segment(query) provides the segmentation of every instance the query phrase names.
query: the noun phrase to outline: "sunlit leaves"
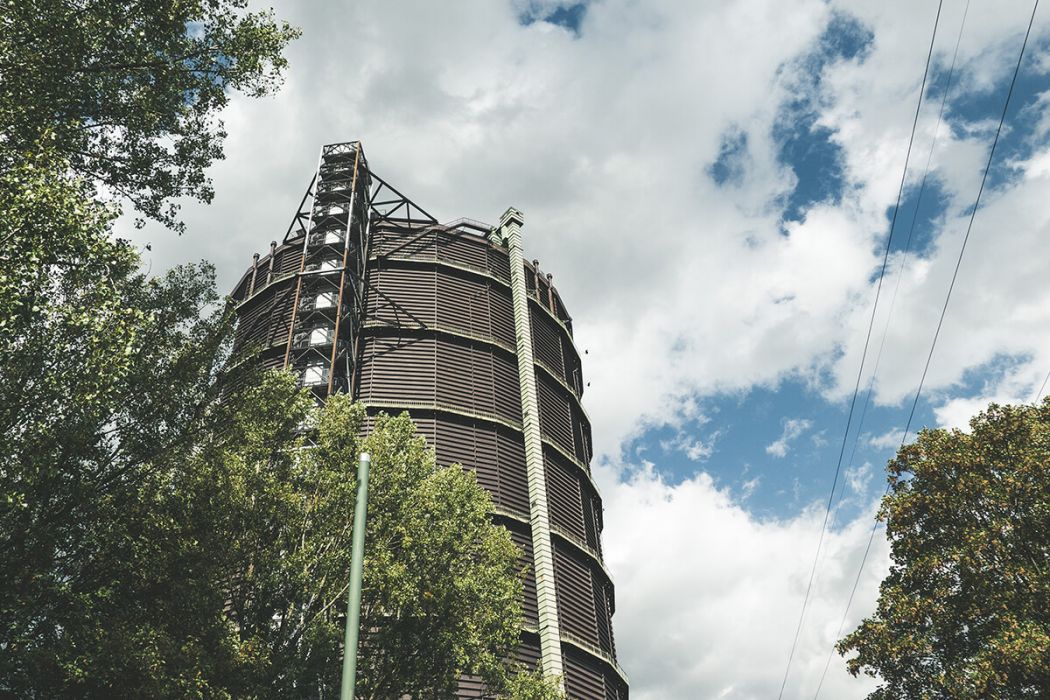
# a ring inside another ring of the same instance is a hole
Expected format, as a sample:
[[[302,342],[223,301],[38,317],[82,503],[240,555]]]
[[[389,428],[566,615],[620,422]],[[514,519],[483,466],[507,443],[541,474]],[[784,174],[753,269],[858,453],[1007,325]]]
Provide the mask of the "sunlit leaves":
[[[498,688],[508,678],[503,659],[517,641],[521,622],[521,578],[516,564],[518,552],[506,531],[492,524],[490,499],[471,474],[458,467],[439,468],[409,419],[379,417],[366,440],[360,439],[364,411],[343,397],[334,397],[320,415],[316,447],[272,457],[259,485],[250,492],[267,503],[261,512],[284,521],[269,528],[241,528],[275,537],[263,550],[282,553],[252,562],[252,584],[233,596],[233,608],[243,643],[272,650],[269,667],[260,669],[255,693],[270,687],[288,693],[305,684],[333,689],[338,685],[339,645],[343,632],[341,613],[344,609],[358,454],[366,450],[372,455],[362,619],[363,640],[359,671],[359,698],[452,696],[460,673],[480,674]]]
[[[924,430],[915,444],[904,447],[889,466],[892,489],[882,504],[894,565],[880,589],[877,612],[838,645],[842,653],[857,652],[848,662],[851,672],[878,675],[884,682],[871,698],[1040,698],[1050,686],[1050,402],[1037,406],[992,406],[971,421],[971,432]]]
[[[0,175],[0,238],[0,408],[0,581],[0,694],[19,696],[111,696],[187,697],[202,694],[205,678],[232,664],[228,628],[220,613],[224,595],[213,583],[215,568],[200,550],[199,522],[186,519],[194,496],[182,488],[189,458],[204,435],[225,436],[228,424],[216,409],[219,392],[216,380],[231,325],[227,313],[206,311],[216,300],[210,268],[204,265],[178,268],[157,279],[143,276],[134,250],[109,236],[110,209],[91,200],[60,156],[43,150]]]
[[[181,230],[175,199],[186,195],[209,202],[213,193],[204,169],[222,155],[223,125],[218,115],[235,90],[255,97],[269,94],[278,86],[286,61],[281,52],[299,32],[264,12],[249,12],[246,0],[149,0],[131,3],[102,0],[3,0],[0,4],[0,167],[5,167],[42,147],[58,150],[74,171],[98,187],[100,196],[128,200],[145,215]]]

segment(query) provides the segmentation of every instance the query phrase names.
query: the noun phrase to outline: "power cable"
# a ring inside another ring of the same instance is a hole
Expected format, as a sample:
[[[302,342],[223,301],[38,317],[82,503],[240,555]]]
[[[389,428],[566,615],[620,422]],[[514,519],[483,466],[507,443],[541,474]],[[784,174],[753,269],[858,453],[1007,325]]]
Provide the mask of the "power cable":
[[[937,325],[930,349],[902,438],[901,447],[903,447],[914,416],[921,393],[932,359],[954,287],[984,189],[1008,109],[1016,83],[1025,50],[1034,21],[1035,14],[1040,0],[1035,0],[1031,16],[1001,115],[976,199],[969,219],[967,228],[942,310]]]
[[[882,287],[891,247],[893,231],[899,210],[917,125],[929,72],[943,1],[939,1],[927,58],[906,153],[906,157],[890,227],[876,291],[875,299],[848,414],[846,426],[836,466],[831,490],[805,595],[778,698],[782,699],[799,639],[813,584],[841,470],[842,462],[858,394]]]
[[[935,349],[965,251],[990,169],[1017,79],[1038,6],[1040,0],[1035,0],[1025,35],[990,151],[959,254],[931,346],[902,437],[899,449],[904,447]],[[840,633],[855,596],[879,523],[877,518],[869,536],[848,600],[840,628]],[[889,493],[891,487],[888,483],[885,493]]]
[[[1050,371],[1044,379],[1041,386],[1032,403],[1037,405],[1045,390],[1047,385],[1050,380]]]
[[[876,358],[849,461],[847,465],[847,471],[852,465],[856,454],[865,417],[870,404],[876,376],[887,337],[897,296],[901,285],[919,211],[926,185],[941,126],[946,105],[951,89],[952,81],[970,3],[968,0],[964,10],[950,67],[947,75],[945,88],[939,110],[936,124],[914,209],[907,239],[903,250],[903,254],[880,345]],[[814,700],[818,698],[834,654],[833,646],[828,655],[814,695]],[[835,640],[840,639],[845,620],[845,615],[835,635]]]
[[[944,112],[950,91],[959,49],[970,2],[967,0],[961,23],[938,114],[935,128],[916,201],[906,241],[902,251],[902,257],[882,336],[870,379],[855,438],[850,457],[847,463],[847,470],[853,463],[859,443],[861,432],[872,395],[877,372],[879,368],[889,329],[911,246],[920,208],[928,179],[929,172],[938,139]]]

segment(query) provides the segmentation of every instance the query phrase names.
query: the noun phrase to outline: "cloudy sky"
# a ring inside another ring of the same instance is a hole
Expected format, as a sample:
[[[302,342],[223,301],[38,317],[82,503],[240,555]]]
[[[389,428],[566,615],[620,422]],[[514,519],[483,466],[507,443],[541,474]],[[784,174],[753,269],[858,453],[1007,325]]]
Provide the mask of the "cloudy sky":
[[[235,100],[225,115],[228,157],[212,169],[217,194],[211,207],[186,203],[187,234],[179,238],[154,228],[128,234],[144,245],[153,271],[204,257],[216,263],[223,289],[288,226],[323,143],[361,139],[373,169],[445,222],[463,216],[493,222],[511,204],[526,212],[526,252],[552,274],[575,319],[598,455],[593,468],[604,488],[606,555],[617,585],[616,631],[619,655],[637,698],[772,698],[779,692],[840,451],[937,11],[937,1],[741,0],[737,2],[483,0],[439,3],[415,2],[287,3],[276,12],[302,28],[283,91],[273,99]],[[1031,9],[1031,1],[945,0],[854,421],[846,444],[836,508],[784,698],[812,698],[833,642],[884,485],[883,466],[899,442],[953,272]],[[1050,109],[1050,16],[1040,10],[913,425],[961,426],[988,401],[1029,401],[1050,371]],[[871,610],[888,560],[880,532],[846,627]],[[862,699],[874,684],[849,677],[835,656],[820,697]],[[959,47],[942,120],[937,120],[957,42]]]

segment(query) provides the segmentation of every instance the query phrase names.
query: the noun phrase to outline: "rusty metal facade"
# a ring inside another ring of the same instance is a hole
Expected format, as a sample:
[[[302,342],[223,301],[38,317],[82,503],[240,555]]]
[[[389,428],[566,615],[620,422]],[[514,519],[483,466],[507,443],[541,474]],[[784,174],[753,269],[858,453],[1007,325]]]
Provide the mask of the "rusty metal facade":
[[[506,527],[522,550],[527,573],[524,594],[525,625],[515,657],[530,666],[540,665],[541,652],[530,504],[509,251],[487,225],[464,219],[443,225],[369,169],[359,142],[324,146],[316,173],[283,241],[255,260],[233,292],[238,314],[237,346],[255,346],[265,367],[289,367],[321,400],[332,393],[351,392],[372,414],[408,411],[442,464],[459,464],[473,471],[494,500],[494,519]],[[628,698],[627,678],[617,664],[611,618],[615,607],[613,583],[601,557],[602,506],[589,466],[592,455],[590,422],[581,402],[584,386],[580,357],[572,338],[572,321],[553,283],[535,262],[524,264],[549,524],[563,683],[570,699],[618,700]],[[480,697],[480,684],[464,677],[459,697]]]

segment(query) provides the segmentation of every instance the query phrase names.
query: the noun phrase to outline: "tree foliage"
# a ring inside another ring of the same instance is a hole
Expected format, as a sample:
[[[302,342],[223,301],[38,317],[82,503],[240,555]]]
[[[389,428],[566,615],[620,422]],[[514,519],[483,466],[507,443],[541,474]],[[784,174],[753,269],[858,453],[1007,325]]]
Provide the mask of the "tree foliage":
[[[200,315],[216,299],[209,266],[184,266],[153,280],[140,273],[136,252],[108,235],[114,211],[89,199],[62,159],[42,152],[0,175],[0,238],[0,462],[0,670],[0,694],[49,697],[92,694],[92,688],[137,688],[143,696],[187,697],[201,666],[219,662],[221,655],[203,654],[205,638],[216,644],[226,636],[205,576],[194,560],[192,541],[173,524],[181,522],[171,485],[199,434],[224,432],[219,415],[209,409],[217,400],[216,369],[231,320],[223,311]],[[181,575],[197,570],[205,577]]]
[[[235,91],[261,97],[276,88],[286,61],[281,51],[299,33],[267,12],[248,12],[246,0],[139,0],[129,3],[106,0],[0,0],[0,168],[44,146],[55,151],[86,181],[100,186],[99,193],[129,199],[141,213],[181,230],[174,199],[185,195],[210,202],[213,192],[204,169],[222,156],[223,126],[218,114]]]
[[[1044,697],[1050,686],[1050,402],[1048,398],[1039,406],[991,406],[971,421],[971,431],[925,430],[914,444],[903,447],[889,466],[891,491],[884,499],[880,515],[886,519],[893,564],[881,587],[876,613],[838,644],[840,653],[857,652],[848,662],[850,672],[878,676],[883,684],[869,696],[870,700],[955,698],[997,700]]]
[[[359,661],[358,698],[451,697],[461,673],[480,675],[496,689],[504,688],[507,672],[503,659],[518,639],[521,619],[517,550],[506,531],[490,522],[491,499],[470,473],[458,467],[439,468],[408,417],[380,417],[362,441],[363,409],[336,395],[317,417],[316,447],[271,454],[269,437],[259,443],[258,461],[246,473],[247,484],[240,506],[227,510],[231,517],[250,522],[230,522],[228,530],[248,534],[227,546],[227,555],[242,562],[229,604],[241,646],[255,651],[261,661],[239,694],[262,697],[312,697],[337,693],[350,551],[350,525],[355,503],[357,454],[367,450],[372,457],[362,610],[362,648]],[[258,552],[283,553],[279,556],[259,556]],[[302,418],[312,423],[309,410]]]
[[[363,411],[337,396],[320,413],[288,374],[254,376],[250,362],[228,363],[231,317],[216,301],[211,271],[206,265],[180,267],[157,279],[142,274],[134,251],[107,233],[113,210],[90,199],[60,159],[44,154],[0,175],[0,237],[0,450],[0,694],[24,697],[313,697],[336,692],[358,451],[371,450],[374,464],[367,550],[361,697],[446,696],[460,673],[477,673],[510,697],[542,698],[543,681],[517,676],[502,664],[521,623],[516,551],[506,532],[490,523],[488,494],[460,467],[440,469],[407,418],[379,419],[362,442]],[[304,450],[301,428],[316,425],[317,446]]]
[[[515,700],[564,700],[565,696],[560,687],[558,677],[550,676],[544,676],[539,672],[520,671],[508,679],[505,685],[506,697]]]
[[[459,467],[439,468],[406,417],[379,419],[362,442],[363,411],[339,397],[318,410],[289,374],[259,374],[245,358],[230,358],[232,315],[215,293],[213,269],[207,264],[181,266],[156,279],[142,273],[135,249],[110,235],[120,197],[131,200],[141,213],[178,228],[174,198],[212,196],[204,168],[221,155],[222,127],[216,116],[235,89],[258,97],[274,89],[285,62],[280,53],[296,32],[267,13],[250,13],[243,0],[146,0],[129,4],[89,0],[0,0],[0,267],[0,676],[0,695],[19,697],[269,698],[334,696],[338,678],[357,451],[371,449],[374,464],[365,579],[365,632],[360,665],[362,697],[446,697],[461,673],[477,674],[506,697],[541,700],[551,697],[551,681],[506,667],[504,660],[520,629],[520,574],[510,536],[490,522],[488,494]],[[304,426],[315,426],[316,446],[304,443]]]

